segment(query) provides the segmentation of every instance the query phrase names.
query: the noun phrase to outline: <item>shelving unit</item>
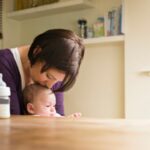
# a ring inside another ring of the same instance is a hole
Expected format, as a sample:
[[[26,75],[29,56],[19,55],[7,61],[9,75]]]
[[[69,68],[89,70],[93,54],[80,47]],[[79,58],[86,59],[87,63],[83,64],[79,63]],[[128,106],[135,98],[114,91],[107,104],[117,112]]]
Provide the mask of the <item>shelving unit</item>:
[[[115,36],[101,37],[86,39],[84,39],[84,43],[86,46],[95,44],[110,43],[120,42],[124,42],[124,35],[117,35]]]
[[[93,7],[92,3],[88,0],[70,0],[66,1],[61,1],[56,3],[40,6],[32,8],[24,9],[25,10],[13,11],[8,13],[8,17],[16,20],[22,20],[29,19],[37,17],[44,16],[51,14],[62,13],[70,11],[73,11],[81,9],[91,8]]]

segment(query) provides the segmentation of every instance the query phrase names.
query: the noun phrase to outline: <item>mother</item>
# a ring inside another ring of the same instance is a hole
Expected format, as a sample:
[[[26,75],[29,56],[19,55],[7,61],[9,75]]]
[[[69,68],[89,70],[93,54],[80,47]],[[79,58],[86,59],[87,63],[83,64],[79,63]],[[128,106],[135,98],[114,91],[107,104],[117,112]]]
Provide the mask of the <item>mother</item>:
[[[24,114],[24,106],[22,98],[22,90],[25,86],[34,82],[38,83],[49,88],[52,88],[56,93],[56,109],[59,114],[64,115],[63,94],[62,92],[71,88],[75,82],[79,69],[82,60],[84,55],[84,47],[80,38],[76,34],[69,30],[61,29],[53,29],[45,32],[35,37],[31,46],[23,46],[15,48],[10,49],[6,49],[0,50],[0,71],[3,75],[3,78],[6,83],[11,89],[11,94],[10,98],[11,102],[10,109],[11,107],[11,114]]]

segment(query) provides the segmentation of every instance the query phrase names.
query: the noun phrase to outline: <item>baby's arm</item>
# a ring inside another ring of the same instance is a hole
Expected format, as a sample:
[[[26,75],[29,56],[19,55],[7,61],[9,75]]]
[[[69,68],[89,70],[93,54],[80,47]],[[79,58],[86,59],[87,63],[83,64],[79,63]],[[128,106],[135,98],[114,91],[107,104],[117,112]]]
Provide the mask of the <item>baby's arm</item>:
[[[62,117],[60,114],[56,113],[53,117]]]
[[[77,112],[70,115],[66,116],[61,116],[60,114],[56,113],[56,115],[52,117],[56,117],[69,118],[79,118],[83,115],[79,112]]]
[[[83,115],[79,112],[77,112],[72,114],[66,117],[70,118],[79,118]]]

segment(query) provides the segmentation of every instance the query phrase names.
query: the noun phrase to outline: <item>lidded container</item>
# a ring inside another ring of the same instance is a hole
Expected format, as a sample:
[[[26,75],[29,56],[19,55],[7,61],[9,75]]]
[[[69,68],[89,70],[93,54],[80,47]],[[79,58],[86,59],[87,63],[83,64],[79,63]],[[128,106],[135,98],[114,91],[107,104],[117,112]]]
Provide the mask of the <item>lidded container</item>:
[[[2,74],[0,72],[0,118],[9,118],[10,116],[10,97],[9,99],[10,93],[10,88],[8,87],[7,86],[5,82],[4,82],[2,78]]]
[[[80,19],[78,20],[79,28],[79,34],[81,38],[87,38],[87,20],[85,19]]]

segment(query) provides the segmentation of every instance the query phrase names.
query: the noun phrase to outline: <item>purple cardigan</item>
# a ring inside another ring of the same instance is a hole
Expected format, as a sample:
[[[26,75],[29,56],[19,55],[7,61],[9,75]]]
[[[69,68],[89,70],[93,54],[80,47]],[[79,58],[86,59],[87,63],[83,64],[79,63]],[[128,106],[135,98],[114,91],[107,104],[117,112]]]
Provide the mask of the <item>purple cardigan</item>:
[[[6,83],[9,88],[10,86],[11,91],[10,102],[10,108],[11,114],[15,114],[19,115],[20,114],[24,114],[24,108],[22,92],[21,79],[21,77],[15,60],[13,56],[13,55],[9,49],[3,49],[5,50],[0,50],[0,73],[4,74],[3,75],[3,79]],[[59,114],[64,115],[64,104],[63,93],[59,93],[61,92],[55,94],[56,96],[56,110]],[[53,88],[54,89],[58,87],[60,85],[56,84],[55,84]]]

